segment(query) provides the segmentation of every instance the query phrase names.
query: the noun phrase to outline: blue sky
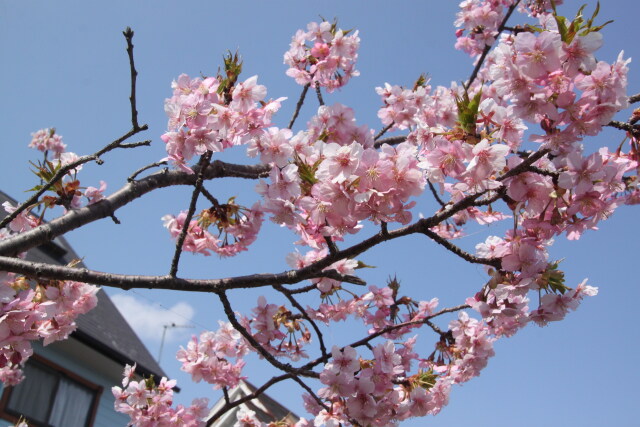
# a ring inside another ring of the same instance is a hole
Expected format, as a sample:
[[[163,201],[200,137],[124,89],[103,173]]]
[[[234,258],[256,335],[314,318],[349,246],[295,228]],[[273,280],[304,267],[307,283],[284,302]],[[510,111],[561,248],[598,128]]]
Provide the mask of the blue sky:
[[[324,97],[327,103],[340,102],[355,109],[358,122],[380,129],[376,114],[381,101],[373,89],[386,83],[409,85],[423,72],[429,75],[434,86],[467,79],[473,65],[465,55],[454,50],[453,22],[458,2],[378,1],[256,1],[215,2],[119,1],[0,2],[0,92],[3,96],[3,150],[0,172],[1,189],[17,199],[25,199],[24,191],[35,184],[27,161],[39,159],[38,153],[27,148],[31,131],[56,126],[69,148],[79,154],[90,154],[129,129],[129,72],[122,29],[133,27],[138,83],[138,107],[141,123],[149,123],[150,130],[140,137],[153,140],[152,147],[107,154],[104,166],[87,165],[80,176],[83,185],[96,185],[103,178],[114,192],[133,170],[166,156],[160,137],[167,125],[162,102],[171,95],[170,82],[181,73],[214,75],[225,51],[238,49],[244,59],[244,77],[259,74],[259,82],[268,88],[268,97],[289,96],[275,120],[276,125],[286,127],[301,88],[286,76],[282,57],[294,32],[314,20],[337,17],[342,28],[358,28],[362,39],[358,67],[362,74],[341,91]],[[566,258],[562,264],[569,284],[577,284],[587,277],[601,292],[564,321],[544,328],[532,326],[496,344],[496,354],[480,377],[452,391],[450,405],[436,418],[409,421],[402,425],[460,426],[469,424],[499,426],[634,425],[639,392],[638,330],[635,324],[636,303],[640,298],[640,280],[637,273],[638,250],[637,207],[623,207],[610,219],[575,243],[559,240],[550,252],[554,258]],[[158,191],[117,212],[121,226],[105,220],[66,236],[89,267],[97,270],[136,274],[166,274],[174,247],[159,217],[186,209],[191,192],[184,188]],[[362,275],[369,283],[382,286],[387,277],[397,274],[406,293],[422,300],[438,296],[443,306],[457,305],[480,288],[487,278],[481,268],[465,264],[424,238],[413,237],[370,251],[361,260],[377,267]],[[213,402],[220,396],[207,385],[192,385],[172,357],[178,346],[206,327],[215,328],[223,313],[214,296],[138,290],[133,293],[107,290],[121,304],[135,302],[138,310],[147,310],[154,322],[137,322],[138,332],[154,355],[158,353],[164,323],[193,324],[195,329],[175,329],[168,337],[162,359],[164,369],[179,381],[182,391],[176,400],[188,404],[193,397],[208,396]],[[250,251],[230,260],[183,255],[180,271],[185,277],[213,278],[258,272],[278,272],[286,269],[285,255],[294,249],[292,233],[266,222],[260,239]],[[640,52],[635,33],[640,4],[631,0],[602,1],[601,21],[616,20],[603,30],[605,45],[597,57],[611,62],[622,49],[637,62]],[[239,202],[252,205],[254,182],[213,182],[207,187],[221,199],[237,194]],[[269,393],[299,414],[303,413],[298,385],[273,387]],[[256,302],[259,290],[231,294],[238,311],[248,312]],[[251,381],[259,384],[274,373],[259,362],[246,368]],[[616,146],[623,137],[619,132],[608,131],[584,144]],[[345,344],[352,329],[350,324],[326,334],[330,343]],[[479,228],[459,243],[469,249],[494,231]],[[300,129],[318,106],[310,97],[294,130]],[[629,94],[640,93],[640,74],[632,61]],[[428,215],[436,207],[426,196],[417,208]],[[252,163],[237,152],[219,158]],[[425,334],[419,340],[427,350],[435,337]],[[562,8],[572,15],[581,1]]]

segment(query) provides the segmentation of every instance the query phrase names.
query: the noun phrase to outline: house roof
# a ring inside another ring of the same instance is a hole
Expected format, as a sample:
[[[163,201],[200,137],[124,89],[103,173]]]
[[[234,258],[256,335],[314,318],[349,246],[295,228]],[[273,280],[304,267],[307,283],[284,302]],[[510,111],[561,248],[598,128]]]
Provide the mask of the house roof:
[[[71,336],[99,351],[108,357],[123,365],[137,363],[137,373],[147,376],[152,375],[159,378],[166,375],[162,369],[112,302],[104,290],[100,289],[97,293],[98,303],[94,309],[85,314],[78,317],[76,321],[78,328]],[[29,251],[26,257],[30,261],[54,264],[66,264],[80,258],[63,237],[58,237],[54,240]],[[0,205],[6,201],[10,202],[15,205],[16,201],[0,190]],[[0,208],[0,219],[7,215],[4,209]],[[84,267],[83,262],[77,265]]]
[[[262,393],[256,398],[242,404],[230,411],[226,413],[212,424],[212,427],[231,427],[237,422],[237,413],[243,408],[253,411],[258,419],[264,423],[276,422],[285,419],[290,422],[295,423],[301,418],[271,397],[267,393]],[[229,400],[233,402],[238,399],[249,395],[256,391],[257,387],[245,380],[241,380],[237,387],[236,387],[229,392]],[[212,408],[209,418],[225,405],[225,401],[222,397]]]

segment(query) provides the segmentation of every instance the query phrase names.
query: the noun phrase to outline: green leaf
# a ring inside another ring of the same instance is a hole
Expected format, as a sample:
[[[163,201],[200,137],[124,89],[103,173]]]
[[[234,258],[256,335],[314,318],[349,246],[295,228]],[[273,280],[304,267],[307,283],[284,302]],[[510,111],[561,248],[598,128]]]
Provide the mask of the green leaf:
[[[456,96],[456,102],[458,109],[458,123],[460,126],[466,133],[475,135],[476,131],[476,123],[478,111],[482,94],[480,90],[471,100],[466,89],[462,97]]]
[[[43,185],[36,185],[36,186],[28,190],[25,190],[25,192],[38,191],[42,189],[43,187]]]

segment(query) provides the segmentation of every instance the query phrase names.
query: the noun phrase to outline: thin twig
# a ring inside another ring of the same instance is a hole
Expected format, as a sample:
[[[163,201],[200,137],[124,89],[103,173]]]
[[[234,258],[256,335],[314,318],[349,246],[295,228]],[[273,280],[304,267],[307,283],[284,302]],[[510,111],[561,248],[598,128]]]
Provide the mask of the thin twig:
[[[134,131],[140,129],[138,122],[138,113],[136,107],[136,82],[138,74],[134,64],[133,47],[132,41],[134,34],[133,30],[128,26],[123,33],[125,37],[127,44],[127,53],[129,58],[131,82],[130,104],[131,106],[131,120]]]
[[[217,294],[221,302],[222,302],[225,314],[232,325],[247,341],[259,354],[275,367],[284,372],[295,374],[299,374],[301,370],[296,369],[289,364],[285,364],[276,359],[272,354],[261,345],[249,331],[240,324],[236,317],[229,300],[224,292],[218,292]]]
[[[199,170],[187,214],[180,234],[177,239],[175,252],[172,261],[169,275],[175,277],[177,273],[180,257],[183,250],[183,245],[187,235],[191,220],[195,212],[198,198],[203,184],[204,166],[209,163],[212,153],[211,151],[207,151],[201,158],[198,164]]]
[[[374,141],[376,141],[380,138],[395,125],[395,122],[392,122],[379,131],[374,137]]]
[[[439,334],[441,336],[445,335],[445,331],[444,333],[439,327],[428,320],[426,320],[425,323],[427,325],[435,332]]]
[[[316,394],[313,390],[302,381],[299,377],[293,375],[292,379],[298,383],[303,389],[307,391],[314,400],[325,409],[325,410],[330,411],[330,409]]]
[[[318,337],[319,345],[322,355],[325,356],[328,354],[324,341],[322,333],[314,320],[310,318],[307,312],[293,296],[290,291],[285,288],[281,285],[274,285],[274,289],[282,293],[298,311],[299,311],[303,318],[309,322],[316,333]]]
[[[494,268],[499,269],[501,268],[501,262],[499,258],[483,258],[475,256],[463,250],[446,239],[443,238],[436,233],[430,230],[424,230],[424,234],[431,238],[437,243],[444,247],[451,252],[457,255],[461,258],[471,263],[482,264],[494,267]]]
[[[297,103],[292,117],[287,128],[292,129],[302,107],[305,98],[311,83],[307,83],[303,88],[303,89]]]
[[[86,163],[93,161],[99,162],[101,155],[116,148],[120,147],[122,142],[139,132],[132,130],[125,134],[110,143],[102,149],[91,155],[82,156],[75,161],[60,168],[50,180],[43,184],[40,190],[36,191],[31,197],[21,204],[11,213],[4,218],[0,223],[0,229],[3,228],[25,210],[28,209],[38,201],[41,196],[68,173],[77,167]]]
[[[43,184],[40,190],[35,193],[26,201],[16,207],[15,211],[4,218],[0,223],[0,229],[3,228],[24,211],[32,207],[46,191],[69,172],[78,166],[91,161],[95,161],[101,163],[100,156],[116,148],[130,148],[132,145],[121,144],[126,140],[138,133],[148,129],[148,125],[139,126],[137,119],[136,100],[135,92],[137,71],[135,69],[133,58],[133,46],[132,42],[133,32],[129,27],[123,33],[127,42],[127,51],[129,58],[131,77],[131,92],[130,96],[132,128],[133,129],[113,141],[92,155],[84,156],[72,163],[61,168],[47,183]]]
[[[167,165],[168,162],[165,160],[157,162],[156,162],[149,165],[143,167],[137,170],[127,178],[127,182],[132,182],[136,179],[138,175],[147,170],[164,165]]]
[[[219,201],[203,186],[202,185],[201,190],[202,194],[212,203],[212,205],[216,207],[220,205]]]
[[[320,87],[318,83],[315,84],[315,89],[316,93],[320,106],[324,106],[325,104],[322,96]]]
[[[354,348],[362,346],[366,346],[371,349],[369,342],[376,338],[383,335],[396,330],[412,326],[419,326],[425,324],[431,320],[444,314],[451,313],[470,308],[467,304],[466,304],[443,309],[431,315],[421,319],[413,321],[409,321],[388,326],[370,334],[366,337],[342,347],[341,350],[347,347],[351,347]],[[319,365],[319,364],[327,362],[329,358],[319,357],[314,360],[310,361],[299,369],[309,370]]]
[[[439,196],[436,189],[429,179],[428,181],[427,179],[429,187],[434,197],[443,209],[444,208],[446,207],[446,204]]]
[[[125,149],[132,148],[136,148],[142,146],[150,146],[150,145],[152,141],[150,140],[146,140],[144,141],[137,142],[131,143],[126,143],[120,144],[119,148],[123,148]]]

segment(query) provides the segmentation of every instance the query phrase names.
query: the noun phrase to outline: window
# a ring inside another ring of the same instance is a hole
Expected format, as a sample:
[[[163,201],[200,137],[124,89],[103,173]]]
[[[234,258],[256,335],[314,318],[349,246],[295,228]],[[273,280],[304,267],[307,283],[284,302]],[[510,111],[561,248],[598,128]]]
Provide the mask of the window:
[[[27,363],[24,369],[25,378],[22,383],[14,387],[7,388],[4,393],[0,405],[0,410],[3,416],[11,421],[16,420],[22,415],[29,421],[29,425],[41,427],[90,427],[93,423],[97,403],[101,388],[52,363],[34,355]]]

